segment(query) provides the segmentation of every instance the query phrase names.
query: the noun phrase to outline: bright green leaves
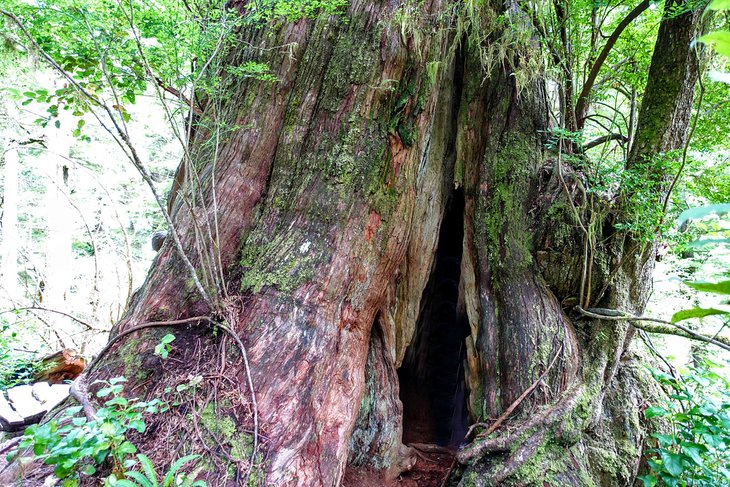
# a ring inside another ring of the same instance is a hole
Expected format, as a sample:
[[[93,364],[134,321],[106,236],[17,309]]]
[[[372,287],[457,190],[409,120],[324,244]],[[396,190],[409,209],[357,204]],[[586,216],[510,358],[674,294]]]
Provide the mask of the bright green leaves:
[[[730,10],[730,0],[713,0],[707,7],[708,10]]]
[[[730,31],[714,31],[703,36],[698,39],[700,42],[711,45],[715,51],[724,56],[730,58]]]
[[[712,205],[707,205],[688,209],[682,212],[679,216],[677,220],[678,225],[681,225],[688,220],[692,220],[699,219],[712,214],[715,213],[719,215],[723,215],[730,212],[730,204],[714,204]]]
[[[97,412],[95,419],[75,416],[82,411],[81,407],[66,408],[64,419],[58,420],[54,419],[43,425],[34,425],[26,429],[19,448],[32,447],[34,454],[46,464],[54,466],[54,474],[63,481],[63,485],[78,485],[80,477],[93,475],[104,465],[111,465],[113,479],[122,478],[125,471],[136,464],[136,460],[130,456],[137,452],[136,446],[127,439],[126,435],[131,429],[140,433],[145,432],[144,414],[154,414],[168,409],[167,404],[157,399],[148,402],[125,398],[123,394],[126,378],[117,377],[106,381],[102,381],[103,387],[95,394],[100,398],[110,397]]]
[[[328,15],[337,15],[343,13],[348,4],[348,0],[260,0],[249,4],[250,9],[247,15],[247,20],[255,22],[266,22],[271,20],[282,19],[288,22],[293,22],[303,18],[311,18],[321,13]]]
[[[663,404],[651,406],[644,411],[645,418],[652,419],[651,423],[660,427],[663,432],[655,432],[650,435],[654,444],[648,451],[649,473],[639,477],[645,487],[658,485],[710,487],[726,485],[730,474],[726,467],[730,459],[730,383],[711,369],[719,366],[706,361],[702,366],[690,369],[682,378],[676,378],[657,371],[652,372],[655,378],[669,393],[670,400]]]
[[[686,282],[687,285],[699,291],[715,293],[716,294],[730,294],[730,281],[723,281],[718,283],[704,282]]]
[[[715,294],[724,301],[713,303],[711,307],[696,307],[676,312],[671,318],[673,324],[684,320],[696,318],[703,318],[711,316],[730,316],[730,304],[727,300],[727,295],[730,295],[730,279],[716,282],[698,281],[685,281],[685,285],[697,291]],[[730,212],[730,204],[724,203],[691,208],[682,212],[678,218],[678,223],[685,226],[687,222],[699,222],[707,216],[722,216]],[[710,233],[715,238],[698,240],[689,246],[699,247],[703,243],[708,244],[727,243],[727,227],[718,226],[713,230],[707,230],[706,233]]]
[[[166,334],[155,347],[154,354],[159,356],[163,359],[167,359],[168,355],[172,348],[170,344],[175,340],[175,335],[171,334]]]
[[[720,309],[710,308],[691,308],[693,309],[683,310],[678,312],[673,315],[671,319],[672,323],[676,323],[685,320],[695,318],[703,318],[708,316],[719,315],[725,315],[730,314],[730,311]]]
[[[142,472],[134,471],[126,473],[127,478],[119,480],[110,481],[109,484],[118,487],[170,487],[174,486],[185,487],[205,487],[206,484],[202,481],[194,481],[199,469],[188,475],[178,473],[182,467],[189,463],[198,459],[200,455],[187,455],[177,460],[166,473],[161,482],[158,482],[158,478],[151,460],[146,456],[138,453],[137,458],[142,469]]]
[[[697,40],[710,46],[719,54],[730,59],[730,31],[726,30],[716,30],[702,36]],[[730,10],[730,0],[713,0],[707,7],[707,11],[725,11]],[[729,73],[716,73],[715,78],[730,84]]]

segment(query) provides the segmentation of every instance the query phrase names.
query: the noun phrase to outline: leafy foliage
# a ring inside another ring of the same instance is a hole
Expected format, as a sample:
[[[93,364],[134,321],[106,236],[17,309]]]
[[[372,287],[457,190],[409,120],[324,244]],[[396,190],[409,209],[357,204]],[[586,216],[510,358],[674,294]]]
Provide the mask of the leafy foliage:
[[[158,482],[158,477],[151,460],[143,454],[138,454],[137,458],[141,467],[141,472],[137,471],[131,471],[126,473],[127,479],[113,480],[109,484],[118,487],[172,487],[173,485],[177,487],[205,487],[206,483],[200,480],[196,481],[195,478],[200,469],[196,470],[189,475],[177,475],[183,466],[199,458],[199,455],[188,455],[181,458],[176,461],[165,474],[162,480]]]
[[[726,467],[730,461],[730,382],[714,371],[720,365],[707,361],[698,367],[692,368],[681,379],[656,371],[652,372],[656,380],[669,390],[670,401],[647,408],[644,413],[647,419],[660,418],[668,424],[668,433],[651,433],[656,445],[648,451],[650,455],[648,462],[650,473],[639,477],[646,487],[652,487],[656,485],[711,487],[726,485],[730,472]]]
[[[6,389],[22,383],[30,382],[39,370],[39,365],[32,354],[23,353],[18,351],[16,347],[20,344],[17,338],[17,334],[13,329],[13,325],[4,320],[0,322],[0,389]]]
[[[144,414],[158,413],[167,409],[167,405],[158,399],[154,399],[148,402],[124,398],[123,393],[125,377],[119,377],[108,380],[96,395],[100,398],[110,397],[97,412],[95,419],[91,420],[76,415],[83,409],[79,406],[65,409],[62,420],[54,419],[42,425],[33,425],[27,428],[19,448],[32,447],[33,453],[46,464],[54,466],[54,474],[63,481],[64,486],[77,486],[81,475],[88,476],[95,474],[101,466],[107,464],[111,466],[113,480],[124,478],[126,470],[132,467],[137,462],[130,456],[137,452],[137,448],[126,437],[127,433],[133,430],[141,433],[145,431]]]
[[[175,335],[171,334],[166,334],[155,347],[154,351],[155,355],[159,355],[163,359],[167,359],[168,355],[171,350],[171,344],[175,339]]]

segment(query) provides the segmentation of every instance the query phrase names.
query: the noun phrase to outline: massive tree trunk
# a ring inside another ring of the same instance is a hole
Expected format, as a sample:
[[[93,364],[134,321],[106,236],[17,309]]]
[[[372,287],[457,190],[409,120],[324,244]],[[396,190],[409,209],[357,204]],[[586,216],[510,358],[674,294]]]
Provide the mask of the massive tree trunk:
[[[144,323],[206,316],[226,320],[247,346],[262,438],[254,478],[278,485],[382,485],[412,467],[419,457],[404,441],[459,447],[471,422],[488,422],[510,409],[510,429],[461,447],[451,481],[463,485],[630,485],[636,476],[643,443],[640,408],[649,391],[627,348],[632,334],[627,324],[585,319],[571,308],[576,305],[641,311],[650,288],[653,250],[611,227],[618,215],[608,201],[587,203],[580,176],[545,146],[548,112],[544,82],[529,71],[530,52],[512,46],[496,63],[484,64],[483,43],[504,41],[488,12],[469,17],[449,3],[434,0],[414,6],[355,0],[344,18],[319,17],[269,29],[245,28],[229,63],[236,65],[255,59],[270,64],[278,83],[224,77],[227,97],[204,107],[202,118],[234,129],[215,142],[201,125],[192,144],[197,175],[173,197],[173,219],[194,266],[218,269],[206,249],[217,249],[226,287],[215,310],[202,299],[171,242],[163,246],[143,287],[136,293],[116,335]],[[244,366],[226,334],[216,333],[207,320],[193,320],[186,325],[145,329],[120,339],[92,366],[91,378],[127,375],[133,393],[150,398],[181,379],[179,363],[208,375],[200,392],[179,415],[190,428],[171,427],[174,409],[141,439],[148,450],[163,456],[188,440],[211,454],[227,450],[225,463],[209,460],[209,481],[238,482],[246,467],[253,427]],[[681,71],[674,83],[646,90],[633,161],[677,148],[683,141],[697,71],[688,51],[697,15],[689,12],[662,23],[656,54],[649,83],[656,83],[654,69]],[[152,353],[157,337],[174,332],[173,364],[160,362]],[[210,294],[217,295],[212,277],[201,280]],[[206,242],[206,221],[218,226]],[[649,124],[670,115],[672,125]],[[170,445],[165,453],[152,446]]]

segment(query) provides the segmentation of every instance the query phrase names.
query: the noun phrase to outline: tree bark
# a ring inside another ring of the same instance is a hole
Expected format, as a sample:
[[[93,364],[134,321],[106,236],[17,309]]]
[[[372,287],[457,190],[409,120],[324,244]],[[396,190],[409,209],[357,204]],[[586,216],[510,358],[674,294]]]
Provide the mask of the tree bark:
[[[172,198],[173,219],[193,263],[201,267],[209,247],[218,250],[227,289],[215,310],[200,299],[172,245],[165,243],[114,335],[146,323],[206,316],[227,321],[247,347],[264,443],[254,477],[274,485],[342,485],[373,485],[373,477],[385,484],[414,465],[417,454],[402,442],[412,409],[422,409],[434,422],[443,403],[414,402],[399,391],[415,384],[414,398],[436,390],[438,384],[460,386],[470,423],[490,421],[510,409],[509,427],[460,448],[451,481],[463,485],[629,485],[636,478],[645,429],[639,409],[652,391],[628,347],[632,334],[629,325],[585,319],[569,310],[585,280],[597,305],[640,313],[649,292],[653,255],[610,227],[610,214],[595,239],[603,243],[586,257],[585,238],[574,218],[590,218],[577,174],[544,145],[549,116],[544,83],[538,79],[520,90],[514,75],[530,53],[510,49],[504,61],[485,72],[478,46],[454,36],[456,19],[442,14],[452,7],[439,0],[422,3],[407,19],[399,4],[362,1],[351,2],[345,18],[320,17],[264,30],[246,27],[240,34],[245,43],[229,55],[232,66],[254,59],[271,65],[279,81],[274,84],[224,75],[228,96],[218,104],[201,103],[202,117],[231,128],[215,153],[209,132],[200,127],[192,144],[197,175]],[[655,53],[655,64],[680,69],[677,85],[657,87],[652,73],[639,120],[634,159],[673,149],[683,138],[666,133],[687,123],[697,65],[688,61],[689,37],[697,15],[689,12],[662,23]],[[166,331],[156,325],[119,339],[91,367],[90,379],[125,374],[135,395],[158,396],[182,369],[161,362],[152,353],[156,338]],[[234,352],[226,353],[226,334],[213,335],[206,319],[197,326],[174,325],[173,355],[190,369],[200,362],[211,364],[244,392],[246,372]],[[218,416],[235,420],[233,430],[211,442],[215,426],[192,437],[200,448],[223,447],[239,473],[244,462],[236,445],[251,443],[251,402],[219,401]],[[142,437],[143,448],[183,441],[162,425]],[[241,481],[220,464],[210,463],[208,480],[222,484]],[[662,120],[671,106],[673,123],[648,132],[648,119]],[[216,222],[215,240],[199,244],[207,222]],[[194,423],[206,419],[202,400],[189,413]],[[447,324],[435,326],[440,309],[448,310]],[[459,373],[438,375],[445,364],[455,364]],[[419,424],[430,436],[442,425]],[[443,289],[455,283],[457,292],[447,300]],[[223,353],[223,357],[204,358],[202,353]],[[652,102],[659,91],[664,103]]]

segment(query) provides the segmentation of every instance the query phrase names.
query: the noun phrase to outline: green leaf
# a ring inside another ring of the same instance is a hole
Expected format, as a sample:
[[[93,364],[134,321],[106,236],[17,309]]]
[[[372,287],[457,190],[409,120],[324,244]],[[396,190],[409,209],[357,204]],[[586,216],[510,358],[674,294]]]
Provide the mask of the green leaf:
[[[700,248],[711,245],[730,243],[730,239],[724,238],[705,238],[707,239],[702,239],[694,241],[688,244],[687,243],[687,247],[692,248]]]
[[[143,420],[134,420],[129,422],[128,427],[137,431],[141,433],[145,431],[146,426]]]
[[[137,449],[132,443],[128,441],[124,441],[118,448],[118,452],[124,454],[131,454],[136,453]]]
[[[682,455],[672,453],[665,451],[660,451],[660,455],[662,459],[663,464],[665,468],[668,473],[675,477],[679,477],[682,473],[684,469],[682,462]]]
[[[730,31],[713,31],[699,38],[698,41],[707,44],[712,44],[713,49],[720,54],[726,57],[730,58]]]
[[[668,414],[667,410],[661,407],[657,406],[652,406],[647,408],[644,412],[645,417],[648,419],[654,417],[659,417]]]
[[[142,468],[145,475],[148,479],[154,479],[153,487],[157,487],[157,476],[152,463],[150,459],[146,455],[142,454],[138,454],[137,457],[139,460]]]
[[[721,204],[707,205],[686,210],[680,214],[677,220],[677,224],[681,226],[685,222],[688,220],[700,219],[710,214],[715,213],[721,215],[730,212],[730,203]]]
[[[695,282],[685,281],[685,284],[699,291],[715,293],[716,294],[730,294],[730,280],[715,283],[707,282]]]
[[[652,487],[656,486],[657,482],[657,478],[653,475],[649,474],[637,477],[638,479],[642,480],[644,487]]]
[[[713,0],[707,7],[708,10],[730,10],[730,0]]]
[[[126,479],[121,479],[112,484],[115,487],[141,487],[139,486],[146,487],[146,485],[142,484],[138,484],[132,482]]]
[[[655,433],[651,435],[651,436],[657,439],[659,443],[662,447],[667,447],[673,445],[674,443],[675,438],[671,435],[659,434],[660,433]]]
[[[136,482],[135,487],[158,487],[156,478],[149,479],[141,473],[136,471],[126,472],[126,476],[132,479]]]
[[[707,452],[707,448],[703,445],[695,443],[689,442],[681,442],[680,445],[683,453],[693,460],[698,466],[703,466],[704,464],[702,457],[702,453]]]
[[[85,465],[81,470],[81,471],[84,475],[88,475],[88,476],[92,475],[96,472],[96,468],[92,465]]]
[[[691,308],[693,309],[683,310],[676,313],[672,316],[671,321],[673,323],[693,318],[702,318],[707,316],[718,315],[726,315],[730,314],[730,311],[712,308]]]
[[[201,455],[187,455],[175,461],[168,471],[165,476],[162,483],[163,487],[170,487],[174,480],[176,472],[183,466],[187,463],[197,459]]]
[[[119,396],[112,399],[111,399],[105,403],[108,406],[113,406],[118,405],[124,407],[128,405],[129,401],[125,398],[121,396]]]
[[[102,397],[105,397],[111,394],[113,389],[110,387],[106,387],[101,389],[96,393],[96,396],[100,398]]]

